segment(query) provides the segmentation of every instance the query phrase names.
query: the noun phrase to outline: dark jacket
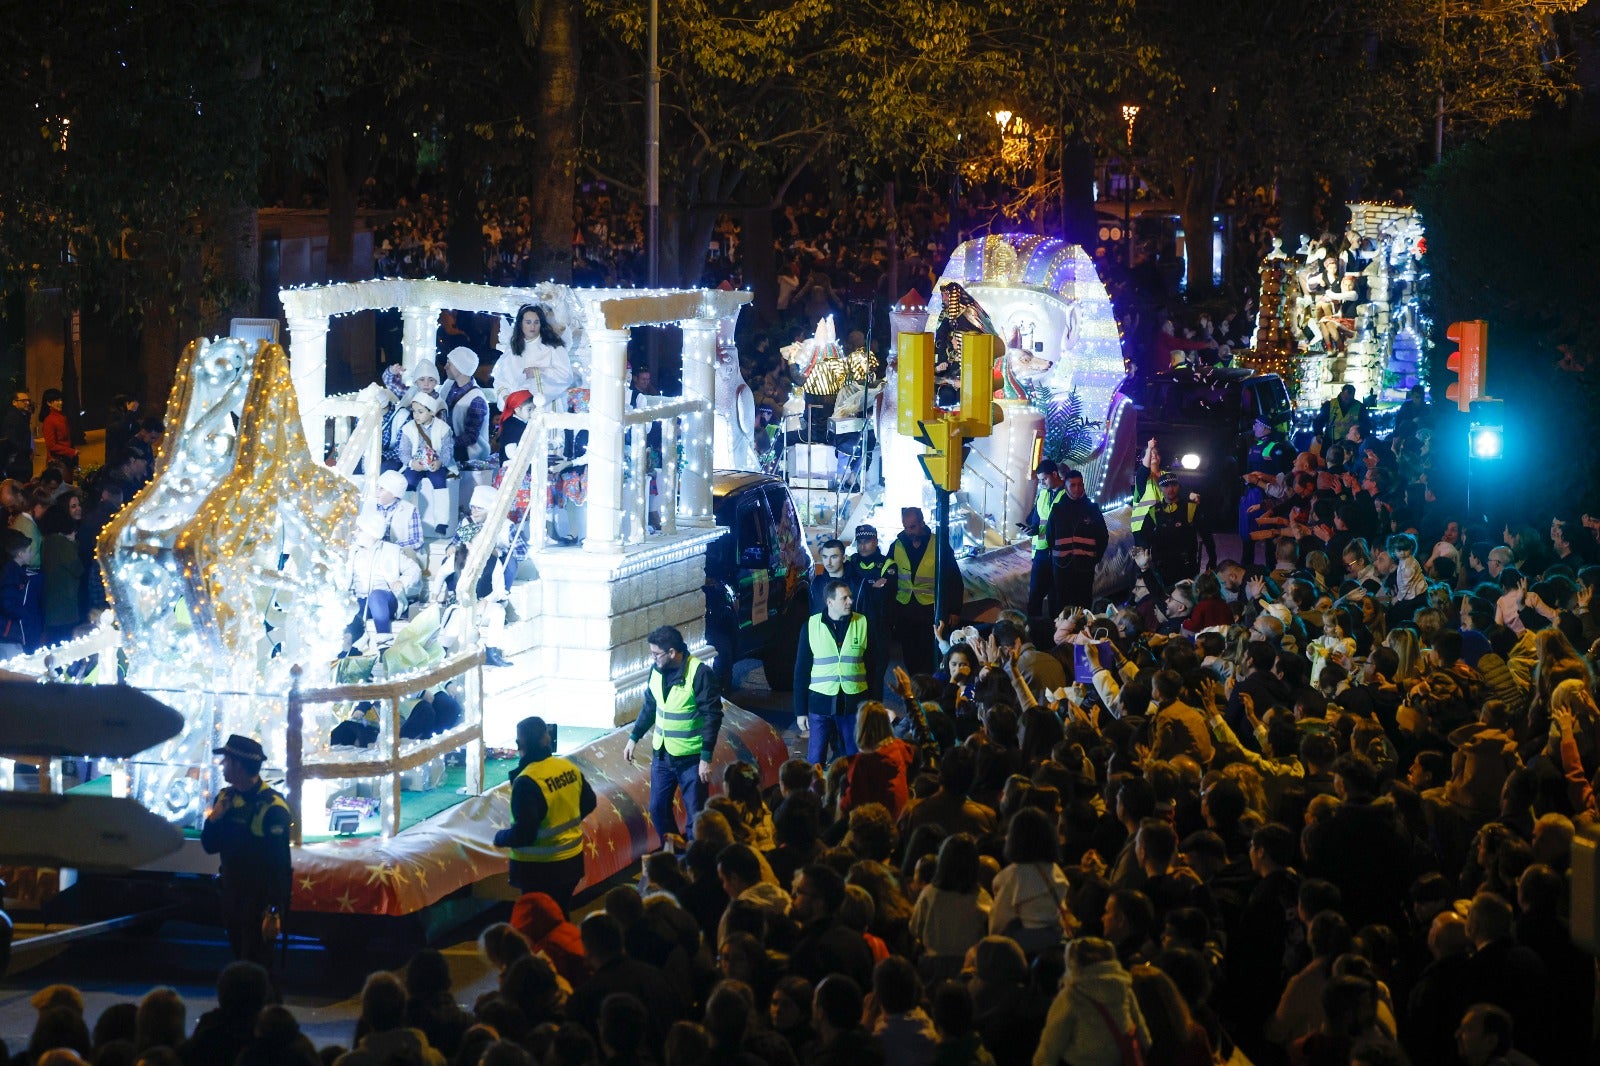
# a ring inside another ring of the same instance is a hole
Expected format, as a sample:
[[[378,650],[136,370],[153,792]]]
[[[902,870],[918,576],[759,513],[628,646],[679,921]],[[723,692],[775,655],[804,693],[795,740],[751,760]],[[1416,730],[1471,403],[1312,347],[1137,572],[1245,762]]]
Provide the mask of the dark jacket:
[[[207,818],[202,827],[201,842],[205,853],[220,855],[220,879],[225,897],[229,894],[259,899],[264,906],[275,906],[282,912],[288,912],[292,887],[292,870],[289,846],[291,812],[281,795],[259,780],[254,788],[246,790],[224,788],[217,799],[224,807],[224,813],[216,818]]]
[[[682,998],[671,986],[660,969],[625,956],[602,963],[589,979],[574,990],[567,1003],[567,1018],[584,1026],[597,1040],[601,1007],[608,995],[626,993],[636,996],[645,1006],[649,1014],[649,1030],[646,1035],[645,1047],[661,1047],[673,1022],[683,1016],[684,1006]]]
[[[802,928],[790,957],[790,970],[815,984],[831,973],[841,973],[855,981],[861,989],[871,989],[874,964],[873,954],[862,935],[839,922],[833,916],[810,923]]]
[[[34,650],[41,642],[44,623],[44,579],[42,571],[27,569],[13,560],[6,562],[0,573],[0,642],[20,644],[28,651]]]
[[[1046,525],[1046,539],[1050,542],[1054,567],[1071,571],[1094,570],[1105,553],[1109,538],[1104,516],[1096,505],[1087,497],[1077,500],[1065,495],[1052,509]]]
[[[544,793],[533,780],[522,775],[522,771],[533,761],[524,757],[510,773],[512,787],[510,805],[513,824],[495,833],[494,846],[502,848],[525,848],[533,845],[546,815],[547,803]],[[522,862],[512,858],[510,862],[510,881],[513,886],[535,890],[541,883],[538,868],[545,864]],[[580,770],[581,785],[580,802],[580,817],[585,817],[597,807],[597,798],[589,782]]]
[[[1397,826],[1392,809],[1368,803],[1346,800],[1337,807],[1330,818],[1305,829],[1303,844],[1307,861],[1306,875],[1326,879],[1341,889],[1342,911],[1353,929],[1372,924],[1384,924],[1393,929],[1405,928],[1405,903],[1412,875],[1410,842]]]
[[[693,692],[702,720],[702,736],[701,759],[710,762],[724,716],[723,705],[714,670],[703,663],[694,680]],[[637,744],[655,724],[657,707],[647,682],[640,713],[630,732],[631,739]],[[684,683],[687,664],[686,659],[668,672],[656,667],[651,668],[651,674],[661,673],[663,694]]]
[[[813,651],[809,640],[810,620],[798,635],[793,683],[794,711],[797,717],[804,715],[853,715],[863,700],[882,700],[886,663],[881,642],[874,639],[875,631],[868,621],[865,658],[866,690],[862,693],[840,693],[829,695],[813,691],[810,687],[813,665]],[[823,611],[820,616],[835,641],[842,642],[854,613],[845,619],[833,620]]]

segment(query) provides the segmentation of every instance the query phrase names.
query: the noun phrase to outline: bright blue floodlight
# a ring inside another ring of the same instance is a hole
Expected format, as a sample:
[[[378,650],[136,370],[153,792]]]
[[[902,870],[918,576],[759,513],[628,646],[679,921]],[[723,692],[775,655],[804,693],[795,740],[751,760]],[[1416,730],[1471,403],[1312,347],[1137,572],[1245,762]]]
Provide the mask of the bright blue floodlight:
[[[1469,431],[1469,445],[1471,457],[1476,460],[1483,461],[1497,460],[1502,457],[1504,444],[1503,427],[1496,425],[1487,425],[1473,424]]]

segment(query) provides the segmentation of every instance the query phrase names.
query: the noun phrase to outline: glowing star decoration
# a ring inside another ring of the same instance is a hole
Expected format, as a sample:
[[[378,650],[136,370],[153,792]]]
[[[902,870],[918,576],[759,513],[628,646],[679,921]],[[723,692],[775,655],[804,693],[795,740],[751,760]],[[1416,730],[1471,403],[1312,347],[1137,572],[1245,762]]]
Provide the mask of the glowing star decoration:
[[[131,792],[142,804],[176,824],[197,822],[216,786],[213,750],[229,732],[252,736],[264,743],[270,765],[283,765],[283,692],[290,663],[333,658],[341,626],[354,613],[335,566],[359,503],[355,486],[313,461],[304,439],[286,354],[279,346],[220,339],[189,344],[179,364],[168,406],[169,418],[151,481],[107,526],[96,546],[129,660],[128,682],[154,692],[185,715],[187,725],[179,735],[132,761]]]
[[[355,610],[342,581],[344,546],[349,543],[360,500],[355,484],[314,461],[300,428],[302,423],[285,351],[278,345],[266,345],[259,356],[241,417],[238,457],[233,470],[209,497],[177,541],[177,554],[186,561],[200,611],[195,619],[220,655],[246,674],[236,682],[275,690],[287,684],[289,664],[330,657],[339,647],[339,633]]]
[[[132,671],[146,675],[129,681],[170,682],[172,667],[188,672],[203,659],[191,621],[185,568],[174,552],[179,535],[212,491],[234,467],[237,442],[236,424],[244,406],[256,354],[255,347],[231,338],[208,343],[192,342],[186,347],[175,371],[164,436],[156,449],[150,480],[104,529],[96,545]]]

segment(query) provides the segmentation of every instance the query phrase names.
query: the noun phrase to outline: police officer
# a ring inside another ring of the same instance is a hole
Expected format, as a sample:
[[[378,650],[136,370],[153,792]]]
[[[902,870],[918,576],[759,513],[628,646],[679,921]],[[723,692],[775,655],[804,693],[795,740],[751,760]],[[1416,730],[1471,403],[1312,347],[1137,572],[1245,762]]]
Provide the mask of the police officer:
[[[931,674],[934,669],[934,641],[932,630],[935,620],[936,594],[936,551],[945,552],[946,580],[946,611],[959,614],[963,592],[961,577],[954,553],[942,533],[937,538],[927,525],[922,510],[917,507],[902,508],[902,531],[893,544],[890,555],[898,573],[895,630],[907,671],[912,675]]]
[[[1155,437],[1147,442],[1146,450],[1136,466],[1135,500],[1130,517],[1130,528],[1136,533],[1143,526],[1150,511],[1161,499],[1159,480],[1163,472],[1161,455]]]
[[[1046,536],[1051,545],[1057,609],[1092,606],[1095,573],[1108,544],[1108,531],[1102,514],[1094,502],[1088,499],[1081,471],[1070,469],[1065,472],[1066,496],[1053,506],[1046,527]]]
[[[870,638],[876,641],[879,649],[887,649],[890,608],[894,605],[898,581],[897,566],[880,551],[877,531],[873,526],[864,524],[856,527],[854,533],[856,553],[847,560],[844,579],[851,590],[855,610],[867,617]]]
[[[565,911],[570,909],[572,895],[584,873],[584,840],[581,822],[597,805],[596,795],[577,764],[554,755],[555,739],[552,729],[540,717],[527,717],[517,724],[518,767],[511,774],[512,788],[510,806],[513,824],[495,833],[494,846],[510,849],[510,883],[524,892],[541,892],[549,895]]]
[[[1198,570],[1197,544],[1199,539],[1196,517],[1198,497],[1192,494],[1187,500],[1181,499],[1181,486],[1178,478],[1173,472],[1163,472],[1157,480],[1162,499],[1147,511],[1142,524],[1134,530],[1136,543],[1150,548],[1154,568],[1161,581],[1169,588],[1181,580],[1193,578]]]
[[[1065,491],[1057,464],[1053,460],[1043,459],[1036,467],[1034,472],[1038,484],[1035,505],[1024,523],[1024,530],[1032,535],[1032,556],[1027,608],[1029,618],[1046,617],[1046,600],[1053,596],[1054,584],[1050,546],[1044,531],[1053,507],[1063,496]]]
[[[659,626],[647,636],[652,664],[641,709],[624,750],[624,758],[631,762],[636,744],[654,726],[650,806],[651,820],[662,840],[678,830],[673,810],[673,799],[681,792],[686,813],[686,837],[692,837],[693,819],[704,806],[716,741],[723,719],[723,706],[714,671],[689,654],[681,633],[672,626]]]
[[[263,782],[259,773],[265,760],[264,750],[257,740],[235,734],[213,753],[222,757],[221,768],[226,787],[221,790],[206,817],[200,840],[205,853],[219,855],[223,921],[235,958],[270,965],[271,946],[281,933],[283,920],[289,909],[292,884],[290,849],[291,810],[282,796]]]
[[[797,650],[794,683],[794,708],[797,719],[805,715],[810,720],[808,756],[813,764],[826,765],[831,746],[833,756],[849,756],[857,753],[854,739],[857,708],[863,699],[881,700],[884,665],[872,641],[866,617],[853,611],[853,598],[848,584],[834,580],[827,585],[825,610],[811,616]]]

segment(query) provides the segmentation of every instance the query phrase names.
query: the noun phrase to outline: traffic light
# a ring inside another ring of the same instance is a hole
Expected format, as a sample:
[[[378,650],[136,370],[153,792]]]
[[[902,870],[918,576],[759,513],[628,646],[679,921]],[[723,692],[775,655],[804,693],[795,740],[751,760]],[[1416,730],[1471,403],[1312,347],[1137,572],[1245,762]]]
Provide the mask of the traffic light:
[[[1504,436],[1503,401],[1489,399],[1475,401],[1471,406],[1471,420],[1469,424],[1469,455],[1472,460],[1483,462],[1497,460],[1502,457],[1504,449]]]
[[[897,431],[904,435],[916,437],[918,422],[935,416],[934,337],[929,333],[901,333],[898,340],[897,387]]]
[[[961,357],[961,408],[963,432],[970,437],[987,436],[992,432],[994,407],[993,365],[1003,353],[999,338],[991,334],[968,332],[962,336]]]
[[[960,487],[963,452],[963,431],[960,421],[947,417],[918,422],[916,440],[929,449],[918,459],[924,471],[934,485],[951,492],[958,491]]]
[[[1456,402],[1460,412],[1469,413],[1473,401],[1483,396],[1487,355],[1487,323],[1482,320],[1467,320],[1450,324],[1446,331],[1447,338],[1457,344],[1459,348],[1447,356],[1446,367],[1459,379],[1446,387],[1446,397]]]

